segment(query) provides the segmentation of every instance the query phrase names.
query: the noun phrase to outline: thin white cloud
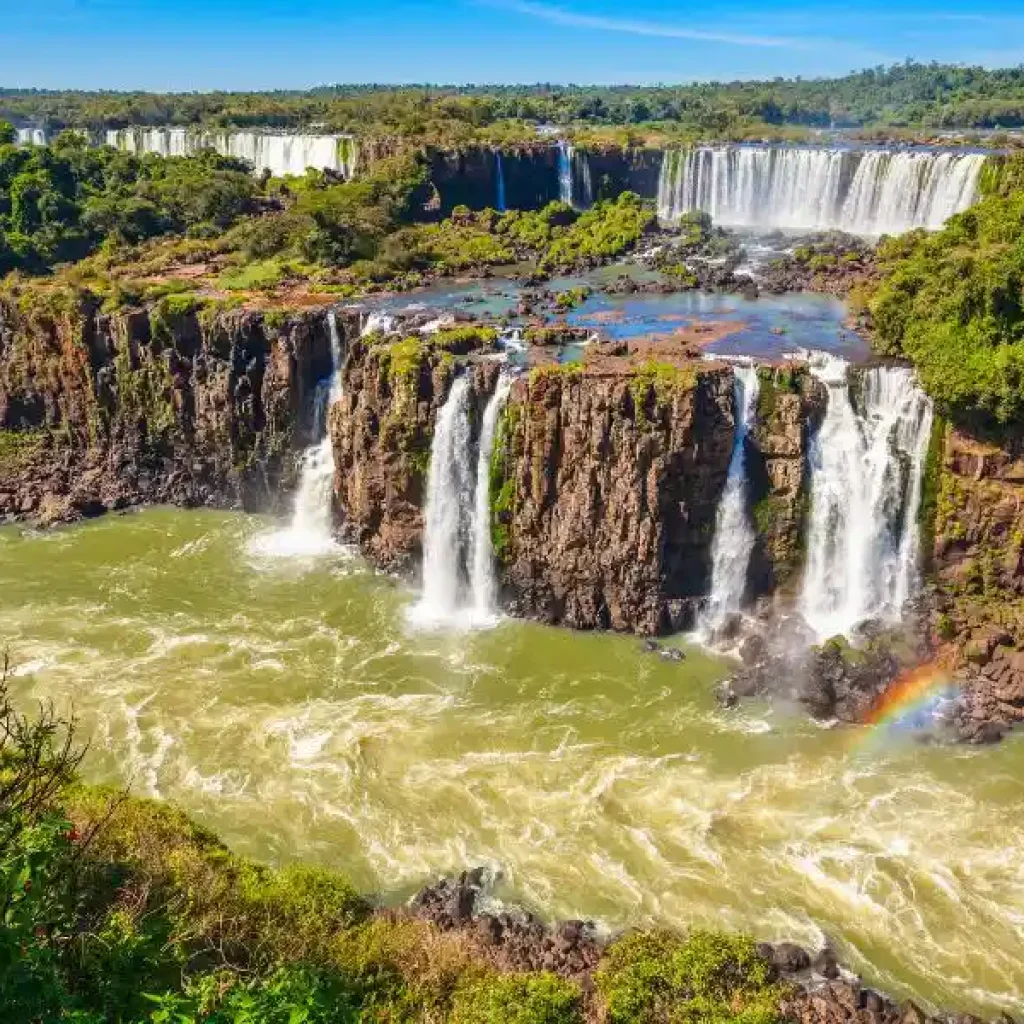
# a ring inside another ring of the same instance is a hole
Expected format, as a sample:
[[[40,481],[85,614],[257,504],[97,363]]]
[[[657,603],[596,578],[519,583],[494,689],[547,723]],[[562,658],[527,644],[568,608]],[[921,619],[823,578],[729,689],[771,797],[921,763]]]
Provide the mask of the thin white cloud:
[[[799,49],[806,48],[808,42],[792,38],[743,34],[724,31],[695,29],[653,22],[608,17],[575,12],[530,0],[479,0],[483,5],[502,8],[563,26],[585,28],[653,37],[683,39],[756,47],[795,48]]]

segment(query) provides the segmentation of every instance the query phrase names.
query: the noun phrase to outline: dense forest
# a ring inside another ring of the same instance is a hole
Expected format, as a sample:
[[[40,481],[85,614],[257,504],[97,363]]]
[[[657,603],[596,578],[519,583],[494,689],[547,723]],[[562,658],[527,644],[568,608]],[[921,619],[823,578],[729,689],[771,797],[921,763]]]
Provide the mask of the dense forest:
[[[581,87],[569,85],[493,86],[327,86],[307,91],[154,94],[141,92],[82,92],[0,88],[0,116],[18,123],[94,129],[135,125],[201,124],[211,126],[299,128],[314,125],[339,131],[456,141],[501,133],[502,126],[552,124],[586,128],[656,126],[663,130],[742,136],[785,126],[818,129],[986,130],[1024,126],[1024,67],[998,70],[911,62],[869,69],[837,79],[783,79],[645,87]]]

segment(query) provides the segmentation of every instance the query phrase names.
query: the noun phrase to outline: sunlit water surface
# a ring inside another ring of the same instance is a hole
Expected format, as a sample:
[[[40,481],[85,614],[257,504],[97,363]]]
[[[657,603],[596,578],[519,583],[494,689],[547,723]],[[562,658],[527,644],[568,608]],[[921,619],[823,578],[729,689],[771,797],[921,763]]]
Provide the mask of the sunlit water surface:
[[[157,509],[44,534],[0,529],[0,634],[10,644],[18,699],[49,697],[76,710],[92,743],[86,767],[94,780],[130,780],[136,792],[176,800],[241,852],[278,862],[300,858],[342,869],[360,886],[399,900],[431,876],[482,863],[503,869],[502,893],[551,916],[590,916],[610,928],[652,922],[746,929],[765,939],[836,940],[846,961],[881,987],[951,1008],[1021,1010],[1024,987],[1024,746],[1014,741],[989,750],[927,748],[902,735],[819,729],[802,717],[756,705],[722,712],[711,694],[725,668],[693,648],[681,664],[644,652],[635,638],[571,633],[518,622],[463,634],[411,631],[404,613],[415,594],[342,553],[316,562],[254,554],[274,547],[252,543],[273,524],[239,515]]]

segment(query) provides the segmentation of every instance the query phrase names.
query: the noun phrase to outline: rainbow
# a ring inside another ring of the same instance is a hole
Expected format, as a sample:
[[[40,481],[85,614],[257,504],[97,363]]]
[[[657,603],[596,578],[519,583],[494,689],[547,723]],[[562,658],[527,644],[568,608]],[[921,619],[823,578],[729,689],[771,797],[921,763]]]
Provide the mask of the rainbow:
[[[941,701],[946,700],[955,694],[956,688],[946,667],[938,661],[931,661],[918,666],[901,674],[877,699],[865,717],[864,723],[873,733],[896,728],[920,728],[931,724],[934,712]]]

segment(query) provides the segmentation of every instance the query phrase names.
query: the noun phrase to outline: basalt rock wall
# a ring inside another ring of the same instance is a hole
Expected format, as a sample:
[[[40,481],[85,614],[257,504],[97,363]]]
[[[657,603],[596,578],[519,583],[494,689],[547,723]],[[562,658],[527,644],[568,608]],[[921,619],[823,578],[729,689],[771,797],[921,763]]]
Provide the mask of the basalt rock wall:
[[[85,300],[53,308],[26,309],[11,300],[0,305],[0,455],[0,516],[35,516],[45,521],[60,521],[137,503],[237,506],[255,510],[278,509],[296,470],[296,452],[309,442],[315,382],[331,372],[330,344],[324,311],[276,315],[242,310],[191,309],[165,304],[147,310],[105,314]],[[358,333],[358,317],[341,330]]]
[[[515,384],[503,419],[499,471],[492,473],[492,500],[497,501],[497,551],[506,601],[517,613],[579,628],[608,628],[652,634],[680,628],[692,620],[696,603],[708,590],[711,545],[717,507],[726,479],[734,432],[731,371],[727,368],[701,368],[667,382],[650,383],[637,375],[560,372],[535,373]]]

